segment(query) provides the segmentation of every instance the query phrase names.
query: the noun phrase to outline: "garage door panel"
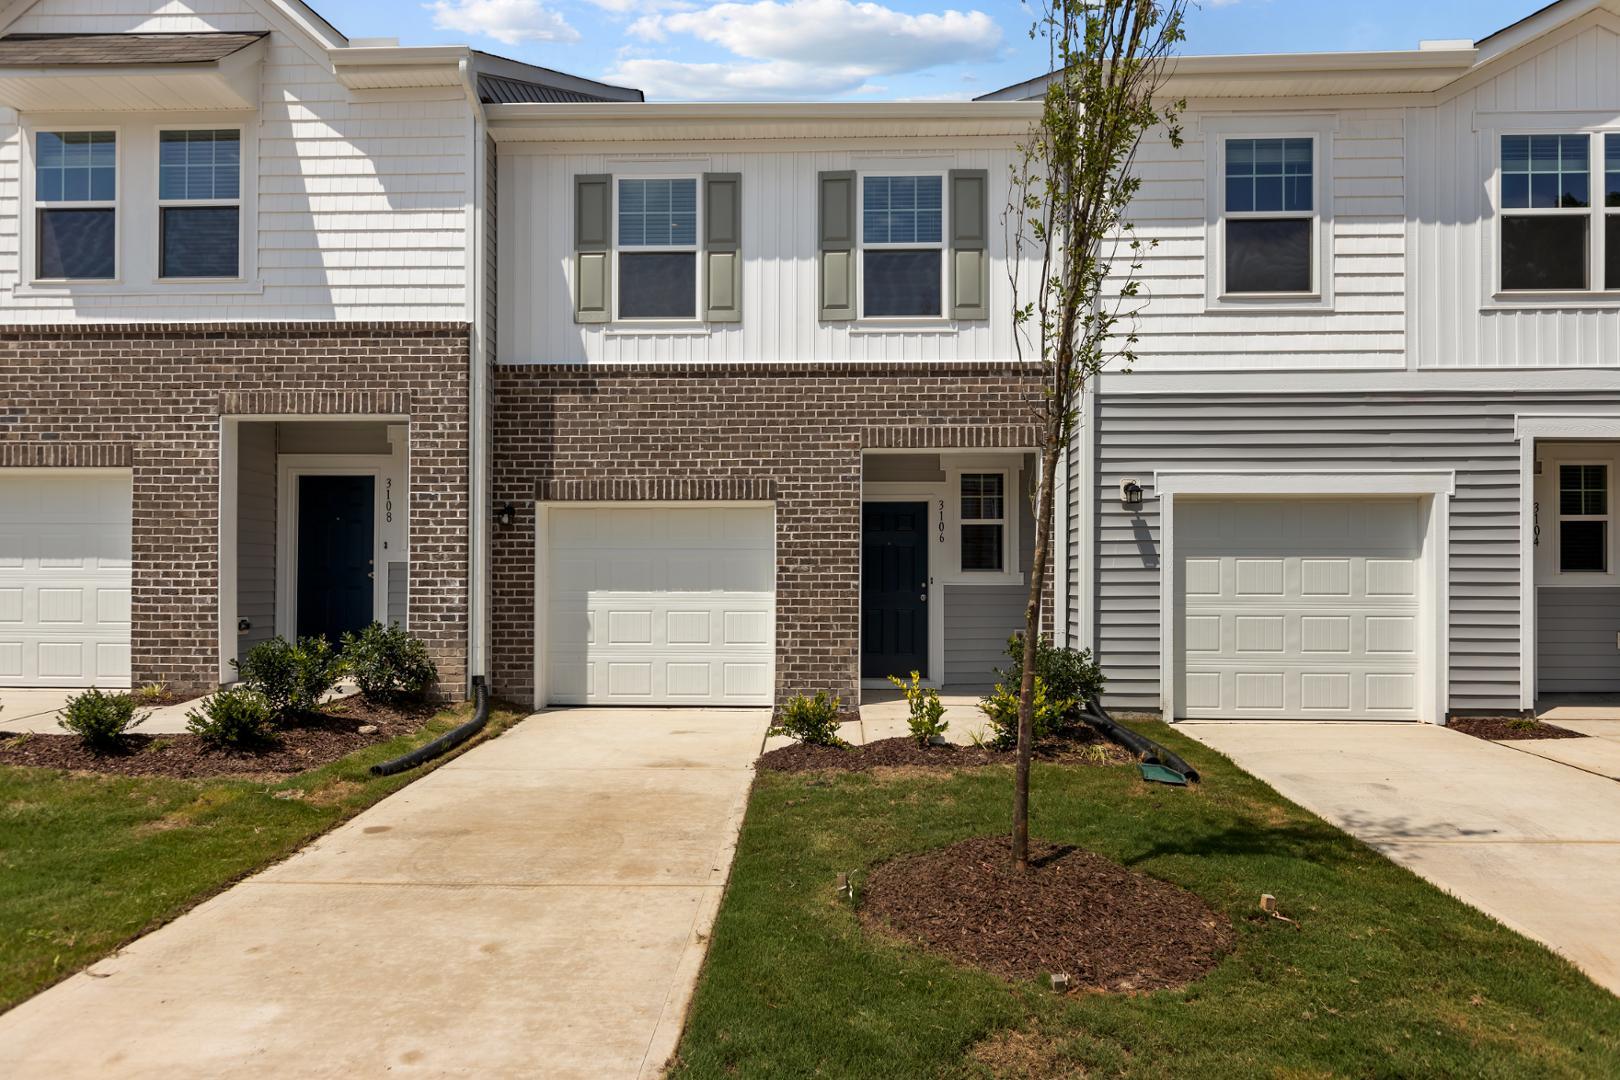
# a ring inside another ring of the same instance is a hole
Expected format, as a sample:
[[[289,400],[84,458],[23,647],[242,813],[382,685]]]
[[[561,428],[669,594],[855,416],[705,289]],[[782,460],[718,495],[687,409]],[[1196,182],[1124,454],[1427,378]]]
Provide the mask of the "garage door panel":
[[[1420,555],[1422,524],[1416,500],[1323,500],[1234,500],[1177,502],[1175,523],[1178,566],[1180,653],[1177,689],[1181,715],[1189,717],[1417,718],[1420,688]]]
[[[769,704],[774,696],[774,532],[770,508],[687,507],[555,508],[549,514],[547,674],[547,697],[557,704]]]

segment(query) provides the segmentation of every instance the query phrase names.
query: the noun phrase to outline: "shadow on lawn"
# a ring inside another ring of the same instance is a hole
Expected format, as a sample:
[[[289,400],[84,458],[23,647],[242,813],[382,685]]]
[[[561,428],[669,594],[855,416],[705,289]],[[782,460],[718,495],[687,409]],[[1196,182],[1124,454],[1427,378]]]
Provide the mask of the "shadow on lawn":
[[[1148,848],[1123,860],[1126,865],[1133,866],[1165,857],[1236,857],[1307,858],[1318,864],[1339,858],[1352,859],[1354,852],[1348,837],[1327,825],[1290,824],[1274,825],[1256,820],[1211,831],[1185,832],[1176,835],[1160,837]]]

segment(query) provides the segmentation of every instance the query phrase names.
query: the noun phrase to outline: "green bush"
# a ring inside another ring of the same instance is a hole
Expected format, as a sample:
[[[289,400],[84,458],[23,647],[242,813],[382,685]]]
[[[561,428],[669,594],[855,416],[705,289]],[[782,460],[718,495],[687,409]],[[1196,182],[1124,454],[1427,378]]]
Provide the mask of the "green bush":
[[[366,698],[373,701],[395,701],[424,696],[437,684],[438,674],[423,642],[397,626],[385,626],[374,622],[359,634],[345,633],[342,640],[342,654],[348,672]]]
[[[301,638],[292,644],[278,636],[254,646],[237,667],[242,681],[246,686],[261,695],[277,720],[316,710],[324,696],[336,686],[344,671],[341,659],[324,637]]]
[[[997,683],[992,693],[981,701],[981,709],[986,714],[991,732],[990,743],[998,749],[1007,750],[1017,747],[1018,731],[1019,683]],[[1033,706],[1033,735],[1036,742],[1071,726],[1077,706],[1073,700],[1054,697],[1044,678],[1037,674],[1034,681]]]
[[[814,698],[796,695],[781,706],[767,735],[786,735],[806,744],[842,748],[848,745],[838,735],[840,699],[819,691]]]
[[[248,686],[236,686],[219,692],[201,702],[198,708],[187,711],[187,728],[193,734],[222,749],[239,749],[255,747],[269,741],[273,734],[272,709],[262,694]]]
[[[102,751],[117,749],[123,735],[131,728],[143,723],[150,714],[136,715],[137,704],[133,696],[124,693],[108,694],[93,688],[68,698],[58,722],[62,728],[79,736],[86,746]]]
[[[1072,702],[1076,709],[1083,707],[1086,702],[1100,700],[1107,680],[1088,651],[1055,646],[1048,637],[1043,636],[1036,642],[1035,675],[1046,683],[1048,693],[1054,701]],[[996,672],[1000,682],[1015,689],[1021,685],[1024,644],[1022,633],[1016,633],[1009,638],[1006,650],[1010,663],[1007,668]]]
[[[908,727],[911,735],[920,746],[927,746],[937,738],[942,738],[948,724],[943,718],[944,708],[935,689],[922,687],[919,672],[912,671],[909,682],[895,676],[889,676],[889,681],[901,690],[908,704]]]

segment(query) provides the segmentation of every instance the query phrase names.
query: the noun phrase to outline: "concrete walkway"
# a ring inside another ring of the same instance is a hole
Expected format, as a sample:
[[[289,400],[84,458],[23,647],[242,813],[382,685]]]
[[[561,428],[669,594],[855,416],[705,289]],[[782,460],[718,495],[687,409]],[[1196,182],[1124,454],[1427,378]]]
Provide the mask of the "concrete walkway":
[[[1209,745],[1280,792],[1466,902],[1566,956],[1600,984],[1620,994],[1620,784],[1601,776],[1432,725],[1272,721],[1239,723],[1183,722],[1176,729]]]
[[[421,1076],[596,1078],[654,1076],[673,1051],[725,881],[767,715],[759,711],[560,710],[539,714],[390,797],[292,858],[241,884],[0,1018],[0,1074],[8,1078],[370,1077],[390,1073]]]

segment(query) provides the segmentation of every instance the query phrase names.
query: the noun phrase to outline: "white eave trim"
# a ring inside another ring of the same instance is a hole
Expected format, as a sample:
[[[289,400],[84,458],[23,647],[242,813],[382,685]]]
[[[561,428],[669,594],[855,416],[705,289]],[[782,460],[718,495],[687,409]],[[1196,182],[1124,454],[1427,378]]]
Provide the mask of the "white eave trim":
[[[472,51],[466,46],[388,47],[350,47],[331,49],[327,53],[338,81],[349,90],[405,89],[464,86],[472,69]]]
[[[563,104],[535,103],[494,104],[487,106],[491,133],[500,141],[589,142],[648,140],[871,137],[916,136],[1024,136],[1041,116],[1041,102],[698,103],[599,102]]]
[[[1155,472],[1153,491],[1156,495],[1283,496],[1318,495],[1454,495],[1456,474],[1452,470],[1398,471],[1379,470],[1354,472],[1321,470],[1261,471],[1178,471]]]

